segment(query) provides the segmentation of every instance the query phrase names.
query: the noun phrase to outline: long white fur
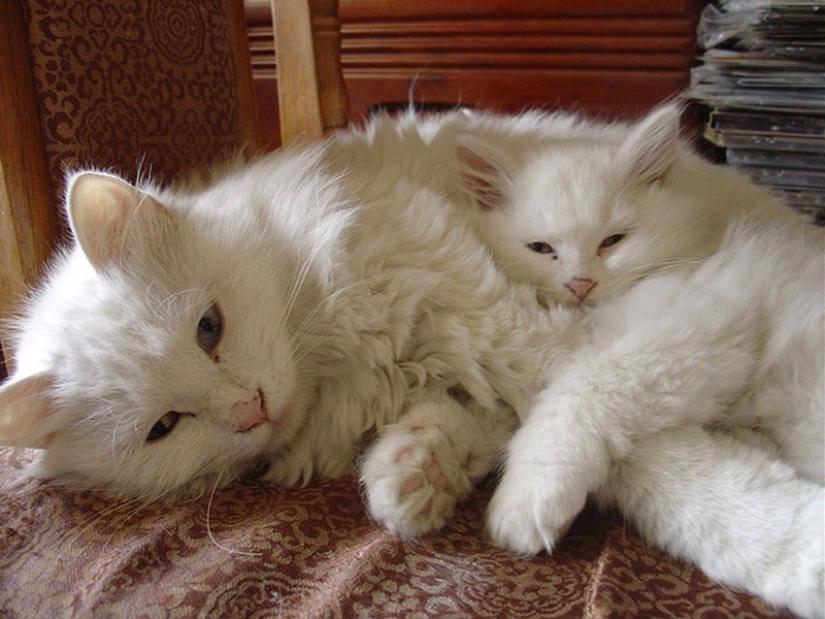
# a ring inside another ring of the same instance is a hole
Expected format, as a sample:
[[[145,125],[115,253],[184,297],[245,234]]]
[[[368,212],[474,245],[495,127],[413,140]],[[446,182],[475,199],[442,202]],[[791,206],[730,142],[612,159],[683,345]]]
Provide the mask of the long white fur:
[[[380,435],[360,462],[370,513],[394,530],[414,536],[439,528],[474,481],[491,469],[517,415],[524,421],[509,447],[507,469],[488,516],[494,541],[523,552],[549,551],[590,492],[619,505],[650,539],[696,562],[712,575],[807,616],[822,616],[822,527],[812,515],[822,511],[822,390],[822,304],[812,310],[811,299],[821,292],[822,236],[785,220],[767,196],[737,176],[704,163],[673,137],[667,112],[657,112],[637,125],[589,123],[574,115],[451,114],[430,118],[380,119],[365,129],[348,132],[319,147],[281,151],[196,188],[131,187],[115,177],[85,172],[74,178],[68,199],[77,242],[58,261],[18,326],[14,376],[0,388],[0,441],[43,449],[33,472],[68,483],[143,499],[204,490],[268,463],[267,479],[290,484],[348,472],[374,430]],[[636,206],[646,216],[630,222],[641,235],[662,231],[599,282],[594,312],[558,304],[543,268],[520,271],[520,257],[503,255],[514,215],[497,208],[472,209],[478,183],[491,189],[484,199],[515,198],[530,179],[563,178],[574,171],[574,186],[546,185],[553,199],[570,194],[565,218],[598,213],[617,194],[630,218]],[[204,354],[195,339],[199,318],[216,301],[224,315],[224,333],[215,355]],[[230,411],[263,392],[271,422],[240,433]],[[751,516],[770,529],[800,523],[784,536],[764,536],[765,549],[716,561],[724,550],[760,538]],[[657,437],[695,455],[710,479],[702,492],[691,491],[690,459],[658,446]],[[187,413],[168,437],[148,443],[147,432],[167,410]],[[789,465],[794,482],[774,484],[767,470]],[[786,543],[805,552],[800,562],[776,562]],[[727,224],[746,207],[759,215],[738,227]],[[692,527],[713,529],[711,543],[693,539]],[[657,517],[679,503],[686,520]],[[670,243],[670,249],[645,263],[633,260]],[[736,447],[725,452],[726,433],[737,434]],[[662,262],[680,266],[654,276]],[[768,302],[775,291],[784,291],[783,303]],[[649,146],[673,165],[647,156]],[[493,159],[481,177],[473,166]],[[772,270],[757,266],[768,255]]]
[[[185,189],[133,188],[117,177],[88,171],[72,178],[67,203],[77,242],[57,261],[43,287],[35,293],[17,331],[14,375],[0,389],[0,439],[10,445],[43,447],[33,473],[125,496],[155,497],[208,490],[221,470],[226,482],[268,462],[268,479],[290,484],[308,482],[314,475],[335,476],[350,470],[366,435],[401,418],[411,402],[433,395],[437,404],[447,389],[458,386],[485,410],[502,412],[501,398],[523,408],[556,351],[552,343],[565,341],[580,318],[569,312],[548,313],[535,305],[532,287],[511,284],[496,268],[485,246],[440,193],[419,183],[399,165],[389,163],[384,175],[361,174],[351,166],[335,167],[332,145],[279,152],[243,168],[231,170],[205,186]],[[200,349],[195,338],[200,317],[216,301],[224,317],[224,333],[214,357]],[[240,433],[231,410],[263,393],[271,423]],[[168,411],[185,413],[171,435],[150,444],[146,439],[152,426]],[[497,453],[504,438],[486,451]]]
[[[470,182],[484,187],[472,218],[511,278],[536,283],[545,302],[576,303],[563,283],[577,274],[594,278],[596,293],[585,302],[587,334],[574,353],[555,365],[549,386],[535,398],[528,416],[509,445],[504,475],[489,508],[489,529],[495,542],[525,554],[552,549],[591,493],[604,502],[618,505],[650,540],[702,566],[712,577],[754,592],[805,617],[823,617],[825,607],[825,233],[734,172],[707,164],[678,141],[678,108],[666,106],[621,134],[551,141],[533,152],[531,161],[516,167],[477,139],[464,162],[481,170],[482,176],[470,174]],[[559,251],[551,258],[530,251],[525,242],[545,239]],[[627,234],[618,244],[598,253],[599,242],[615,231]]]

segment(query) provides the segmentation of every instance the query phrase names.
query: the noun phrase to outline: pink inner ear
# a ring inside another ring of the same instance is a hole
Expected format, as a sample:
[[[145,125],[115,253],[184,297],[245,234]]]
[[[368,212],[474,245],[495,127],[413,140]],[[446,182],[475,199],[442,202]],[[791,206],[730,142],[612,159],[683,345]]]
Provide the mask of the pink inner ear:
[[[41,448],[45,447],[52,433],[51,422],[55,410],[49,394],[53,383],[52,375],[44,372],[19,379],[12,378],[10,382],[0,387],[0,444],[23,447]]]
[[[163,222],[165,210],[152,198],[116,176],[95,172],[86,172],[75,176],[69,188],[68,203],[68,214],[74,236],[86,256],[95,268],[100,271],[115,263],[119,263],[135,244],[134,232],[149,227],[155,227]]]
[[[68,214],[73,233],[84,253],[96,269],[101,270],[114,260],[123,230],[138,201],[135,189],[117,177],[100,173],[91,172],[80,174],[72,179],[68,194]]]
[[[622,147],[622,153],[630,162],[631,174],[645,183],[652,183],[662,180],[669,170],[675,158],[680,134],[680,111],[676,105],[669,105],[653,111],[634,128]]]
[[[503,165],[492,157],[487,157],[475,149],[464,144],[459,144],[456,155],[460,165],[461,179],[470,194],[481,208],[489,211],[496,210],[504,204],[504,197],[502,189],[502,184],[504,172]]]

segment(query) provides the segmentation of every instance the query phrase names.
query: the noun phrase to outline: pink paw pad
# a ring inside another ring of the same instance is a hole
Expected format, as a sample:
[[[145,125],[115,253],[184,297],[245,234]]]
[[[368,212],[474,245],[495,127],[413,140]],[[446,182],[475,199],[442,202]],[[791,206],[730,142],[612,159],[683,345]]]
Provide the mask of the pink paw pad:
[[[431,485],[437,489],[442,490],[446,488],[448,484],[448,480],[438,463],[433,460],[424,468],[424,475],[426,479]]]
[[[448,479],[437,462],[430,457],[420,473],[413,474],[404,481],[400,488],[400,494],[402,497],[418,490],[428,483],[437,490],[444,490],[448,484]],[[398,455],[397,460],[399,463],[412,464],[416,461],[414,449],[410,448],[403,451]]]

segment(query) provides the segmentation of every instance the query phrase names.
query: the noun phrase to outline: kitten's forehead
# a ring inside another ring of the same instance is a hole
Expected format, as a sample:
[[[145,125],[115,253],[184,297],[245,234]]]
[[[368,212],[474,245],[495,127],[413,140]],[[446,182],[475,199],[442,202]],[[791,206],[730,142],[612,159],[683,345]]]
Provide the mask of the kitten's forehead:
[[[619,147],[610,143],[601,143],[584,140],[571,140],[569,141],[558,141],[545,146],[534,155],[525,167],[525,172],[537,179],[545,178],[547,183],[564,184],[570,186],[581,179],[587,179],[590,185],[593,179],[598,179],[598,184],[602,184],[606,176],[614,176],[618,171],[615,162],[615,156]]]
[[[584,142],[567,144],[547,149],[537,154],[524,168],[516,185],[518,193],[514,200],[524,205],[521,213],[526,222],[542,222],[546,229],[557,229],[560,234],[570,234],[572,230],[561,230],[573,224],[586,223],[590,225],[607,223],[611,216],[612,197],[616,192],[618,172],[613,160],[615,149],[608,145],[598,145]]]

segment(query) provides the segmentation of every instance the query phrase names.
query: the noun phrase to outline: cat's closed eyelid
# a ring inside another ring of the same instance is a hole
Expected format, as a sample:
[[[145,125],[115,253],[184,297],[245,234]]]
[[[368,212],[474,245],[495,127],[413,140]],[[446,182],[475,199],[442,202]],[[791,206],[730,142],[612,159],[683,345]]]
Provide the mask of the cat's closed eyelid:
[[[609,236],[604,239],[600,244],[599,249],[603,249],[614,246],[625,238],[626,234],[624,233],[618,233]]]

